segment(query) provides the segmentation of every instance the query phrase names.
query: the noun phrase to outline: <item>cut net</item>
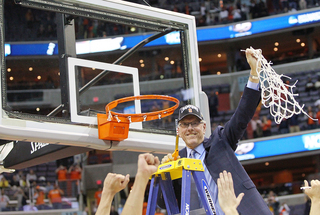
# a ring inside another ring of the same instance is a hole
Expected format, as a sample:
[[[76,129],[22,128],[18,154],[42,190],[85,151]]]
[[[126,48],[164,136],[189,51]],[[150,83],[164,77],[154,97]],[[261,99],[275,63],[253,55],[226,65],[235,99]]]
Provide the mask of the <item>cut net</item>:
[[[301,112],[313,120],[318,120],[314,119],[310,116],[303,110],[304,104],[302,106],[296,101],[294,97],[299,95],[292,92],[296,85],[297,81],[292,85],[283,82],[283,78],[291,79],[291,78],[282,74],[281,75],[277,74],[271,66],[272,63],[267,61],[262,54],[261,48],[256,50],[251,47],[250,48],[254,53],[254,57],[257,57],[257,73],[259,77],[260,84],[261,90],[262,103],[265,107],[270,109],[270,114],[273,116],[276,123],[280,124],[282,120],[290,118],[295,114],[300,114]],[[259,70],[259,66],[261,63],[261,70]]]

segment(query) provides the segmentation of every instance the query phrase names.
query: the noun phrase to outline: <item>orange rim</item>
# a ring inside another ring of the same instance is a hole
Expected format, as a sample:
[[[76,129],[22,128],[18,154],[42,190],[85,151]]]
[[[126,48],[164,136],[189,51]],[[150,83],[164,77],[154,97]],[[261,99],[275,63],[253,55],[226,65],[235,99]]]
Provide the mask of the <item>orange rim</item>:
[[[174,110],[178,108],[179,106],[179,100],[175,98],[170,96],[158,95],[141,95],[139,96],[134,96],[122,98],[117,100],[113,101],[106,105],[106,113],[109,117],[109,121],[113,120],[118,122],[123,121],[136,122],[147,121],[164,118],[165,117],[170,115],[173,114]],[[130,101],[137,100],[145,100],[147,99],[151,99],[166,100],[171,101],[176,103],[175,105],[169,108],[159,111],[151,112],[149,113],[131,114],[116,113],[112,111],[111,110],[116,107],[117,107],[118,104]]]

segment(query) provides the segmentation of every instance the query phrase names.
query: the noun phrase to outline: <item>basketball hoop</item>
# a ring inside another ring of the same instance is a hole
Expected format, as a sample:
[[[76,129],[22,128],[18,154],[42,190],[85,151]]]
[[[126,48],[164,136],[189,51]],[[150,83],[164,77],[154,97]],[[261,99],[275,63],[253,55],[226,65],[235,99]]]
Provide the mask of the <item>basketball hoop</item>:
[[[170,96],[156,95],[141,95],[139,96],[134,96],[122,98],[117,100],[113,101],[106,105],[105,110],[106,108],[106,114],[97,114],[98,124],[99,139],[120,141],[125,139],[128,137],[129,127],[130,122],[139,122],[160,119],[173,114],[174,110],[179,107],[179,100],[175,98]],[[116,113],[110,110],[118,106],[118,104],[135,100],[145,100],[150,99],[164,100],[171,101],[176,103],[175,105],[169,108],[163,110],[146,113],[132,114]]]

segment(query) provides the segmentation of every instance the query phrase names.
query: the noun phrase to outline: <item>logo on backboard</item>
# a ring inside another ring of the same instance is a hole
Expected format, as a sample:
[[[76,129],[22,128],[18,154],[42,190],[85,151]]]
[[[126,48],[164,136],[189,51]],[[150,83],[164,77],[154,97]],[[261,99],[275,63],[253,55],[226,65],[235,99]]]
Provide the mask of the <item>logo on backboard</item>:
[[[31,149],[30,154],[32,154],[42,148],[50,144],[48,143],[33,142],[29,143],[31,144]]]

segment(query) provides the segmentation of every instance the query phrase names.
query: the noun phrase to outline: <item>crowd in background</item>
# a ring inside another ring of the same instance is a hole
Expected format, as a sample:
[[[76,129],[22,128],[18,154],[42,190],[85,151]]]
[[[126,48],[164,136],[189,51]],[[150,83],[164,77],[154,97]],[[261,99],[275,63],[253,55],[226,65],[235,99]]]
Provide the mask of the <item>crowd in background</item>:
[[[222,24],[263,17],[281,13],[288,13],[313,7],[319,6],[318,0],[275,0],[271,1],[255,0],[251,0],[249,5],[240,1],[205,1],[201,0],[191,1],[160,0],[156,1],[152,0],[149,5],[156,7],[196,16],[196,26],[206,26]],[[19,5],[15,5],[13,1],[5,1],[5,11],[6,41],[29,41],[52,40],[57,38],[56,31],[57,31],[56,14],[52,12],[44,11],[22,7]],[[147,30],[141,29],[137,29],[130,26],[126,26],[119,24],[107,23],[97,20],[93,20],[82,17],[75,18],[76,39],[82,39],[102,37],[135,33],[141,33]],[[132,1],[139,3],[146,5],[145,1]]]
[[[161,0],[157,1],[147,1],[151,6],[194,15],[198,26],[205,26],[230,23],[236,21],[252,19],[270,15],[289,12],[294,9],[299,10],[318,6],[318,0],[285,0],[263,1],[253,0],[248,4],[237,1],[227,1],[220,3],[217,1],[190,1]],[[14,1],[5,1],[4,19],[5,23],[5,42],[26,41],[42,41],[40,40],[51,41],[57,39],[57,18],[54,12],[45,11],[28,8],[14,4]],[[78,17],[74,19],[76,39],[100,38],[110,36],[137,33],[141,33],[146,29],[138,29],[113,23],[109,23],[82,17]],[[59,76],[51,76],[49,75],[38,78],[25,80],[21,78],[8,81],[8,90],[45,89],[59,88]],[[182,62],[178,60],[172,65],[168,62],[163,65],[157,62],[154,66],[155,67],[151,74],[145,74],[141,73],[140,80],[153,80],[171,78],[182,77]],[[125,83],[131,81],[127,76],[119,76],[100,80],[97,85],[113,83]],[[242,65],[238,65],[243,61],[239,60],[236,63],[236,71],[241,71],[247,69]],[[271,59],[275,66],[278,62],[284,59]],[[147,4],[141,0],[139,1],[132,1],[142,4]],[[206,71],[202,71],[200,75],[207,75]],[[13,102],[15,102],[16,97],[12,96]],[[84,83],[89,80],[83,80]]]
[[[248,126],[247,130],[242,139],[249,139],[263,137],[267,137],[273,135],[291,133],[320,128],[320,74],[318,73],[312,77],[309,73],[304,73],[307,78],[304,86],[299,88],[299,92],[295,91],[296,95],[294,97],[298,102],[300,106],[303,106],[303,109],[307,115],[302,113],[298,114],[294,114],[288,119],[284,118],[278,125],[271,115],[269,108],[265,108],[262,104],[260,105]],[[230,116],[233,114],[233,110],[222,111],[218,111],[219,107],[219,91],[213,91],[208,95],[209,101],[210,113],[212,129],[215,129],[218,125],[222,125],[229,119],[227,116],[223,117],[223,116],[227,111]],[[290,82],[286,81],[287,86],[293,84],[296,79],[292,79]],[[304,80],[298,80],[299,82]],[[294,90],[298,90],[296,87]],[[306,104],[305,101],[309,101]],[[288,110],[292,112],[292,109]]]
[[[57,168],[57,182],[49,182],[43,177],[38,177],[31,169],[26,175],[22,170],[17,173],[4,173],[0,175],[0,186],[1,190],[0,201],[0,205],[1,211],[16,210],[21,210],[25,211],[57,208],[62,208],[62,197],[69,194],[62,187],[67,186],[67,179],[75,179],[71,185],[71,191],[70,195],[73,196],[77,193],[77,180],[81,180],[81,168],[77,165],[73,165],[68,168],[61,165]],[[239,2],[233,3],[226,3],[222,6],[216,1],[188,1],[162,0],[156,1],[147,1],[152,5],[178,12],[194,15],[197,19],[197,26],[205,26],[223,24],[262,17],[280,13],[293,12],[311,7],[318,6],[318,0],[307,0],[269,1],[265,2],[252,0],[250,5],[242,4]],[[7,10],[5,10],[6,26],[6,41],[25,41],[52,40],[56,39],[56,20],[55,13],[41,11],[40,13],[33,9],[24,8],[19,6],[15,6],[12,1],[5,1]],[[77,39],[93,38],[110,36],[122,34],[138,33],[143,29],[135,29],[118,24],[104,23],[97,20],[92,20],[85,18],[77,18],[75,21]],[[277,134],[282,134],[291,132],[295,132],[306,129],[314,129],[320,127],[320,100],[307,108],[308,115],[319,120],[318,122],[311,120],[311,118],[296,115],[288,120],[284,120],[278,127]],[[261,115],[258,113],[251,122],[252,134],[254,138],[273,135],[270,116],[266,115]],[[270,192],[268,196],[268,201],[270,209],[276,214],[290,210],[285,204],[280,205],[275,194]],[[219,102],[216,91],[209,96],[211,116],[214,118],[222,114],[218,112]],[[319,91],[320,84],[320,80],[314,80],[310,79],[306,85],[305,92]],[[301,127],[297,117],[304,117],[305,123],[305,127]],[[8,205],[11,199],[17,200],[17,205],[13,208]],[[26,22],[26,26],[10,27],[22,22]],[[53,88],[52,85],[48,86],[42,85],[38,88]],[[224,122],[217,122],[213,121],[213,127]],[[43,200],[49,199],[49,203]]]
[[[72,198],[77,198],[79,194],[79,190],[78,186],[80,182],[82,170],[79,164],[76,163],[71,165],[68,169],[61,164],[55,171],[56,175],[55,179],[50,181],[46,177],[35,171],[37,169],[31,167],[26,169],[18,170],[13,173],[5,173],[0,174],[0,187],[1,191],[0,200],[0,211],[33,211],[54,209],[71,208],[71,202],[65,197]]]

